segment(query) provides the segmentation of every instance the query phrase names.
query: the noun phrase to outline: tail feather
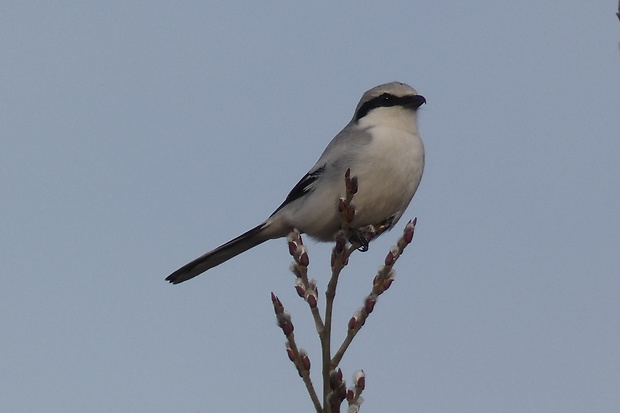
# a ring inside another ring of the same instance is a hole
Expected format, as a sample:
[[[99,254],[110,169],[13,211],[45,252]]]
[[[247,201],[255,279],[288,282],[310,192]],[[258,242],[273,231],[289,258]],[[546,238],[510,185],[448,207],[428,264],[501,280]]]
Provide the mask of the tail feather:
[[[272,237],[265,234],[265,224],[263,223],[217,248],[197,258],[175,271],[165,279],[174,285],[190,279],[264,242]]]

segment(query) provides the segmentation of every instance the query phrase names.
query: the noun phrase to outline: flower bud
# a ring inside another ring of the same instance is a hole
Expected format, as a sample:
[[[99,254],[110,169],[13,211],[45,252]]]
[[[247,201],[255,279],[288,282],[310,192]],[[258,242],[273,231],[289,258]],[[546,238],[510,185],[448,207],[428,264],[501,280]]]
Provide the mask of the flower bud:
[[[352,194],[356,194],[358,191],[358,180],[357,176],[355,176],[351,178],[349,192]]]
[[[345,198],[339,198],[338,209],[339,213],[343,213],[345,211],[346,207]]]
[[[351,330],[352,330],[356,327],[358,319],[356,318],[358,317],[353,316],[349,321],[348,325],[348,329]]]
[[[306,297],[305,296],[305,290],[302,279],[301,278],[297,278],[296,280],[295,287],[297,294],[302,298]]]
[[[351,330],[355,329],[361,317],[361,310],[357,310],[354,314],[349,321],[348,325],[348,329]]]
[[[384,262],[386,266],[391,266],[394,264],[395,260],[395,255],[391,250],[387,255]]]
[[[393,278],[389,278],[384,282],[382,287],[383,291],[386,291],[391,285],[394,279]]]
[[[354,379],[355,387],[360,390],[359,394],[365,387],[365,373],[361,370],[357,370],[354,375]]]
[[[309,258],[308,256],[306,247],[302,245],[300,248],[299,255],[297,259],[297,260],[301,266],[307,267],[309,264]]]
[[[306,299],[311,309],[315,309],[317,306],[317,299],[315,295],[313,294],[308,294],[308,296]]]
[[[285,311],[281,313],[277,314],[277,323],[278,325],[282,330],[284,334],[287,338],[293,333],[294,329],[291,318],[289,313]]]
[[[301,349],[299,354],[301,361],[301,363],[305,371],[310,371],[311,364],[307,353],[305,350]]]
[[[412,240],[414,235],[415,227],[415,226],[417,222],[417,216],[413,221],[409,221],[405,228],[403,238],[407,244],[411,243]]]
[[[374,310],[374,305],[375,307],[377,297],[373,294],[370,294],[366,299],[364,303],[364,309],[368,315],[369,314]]]
[[[293,242],[294,241],[289,241],[288,244],[289,250],[289,254],[294,257],[296,255],[298,247],[297,243]]]
[[[293,351],[290,347],[287,347],[286,352],[287,350],[287,354],[290,360],[290,361],[295,362],[296,356],[295,358],[295,353]]]
[[[348,209],[346,211],[346,219],[347,223],[351,223],[353,221],[355,214],[355,206],[352,204],[350,204]]]
[[[271,297],[274,308],[276,315],[281,314],[284,310],[284,308],[279,298],[272,292],[271,293]]]
[[[342,382],[342,377],[343,377],[341,369],[340,368],[336,370],[335,369],[330,371],[329,375],[330,381],[330,388],[332,391],[338,388]]]

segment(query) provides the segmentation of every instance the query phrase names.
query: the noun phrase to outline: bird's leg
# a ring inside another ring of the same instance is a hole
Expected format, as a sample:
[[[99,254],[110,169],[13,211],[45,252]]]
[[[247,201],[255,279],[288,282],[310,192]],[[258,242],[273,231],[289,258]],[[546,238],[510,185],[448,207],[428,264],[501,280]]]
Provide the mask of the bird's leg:
[[[369,225],[356,229],[350,229],[349,243],[359,245],[358,251],[365,252],[369,250],[369,242],[373,239],[392,228],[394,221],[394,216],[392,216],[378,224],[374,225]]]

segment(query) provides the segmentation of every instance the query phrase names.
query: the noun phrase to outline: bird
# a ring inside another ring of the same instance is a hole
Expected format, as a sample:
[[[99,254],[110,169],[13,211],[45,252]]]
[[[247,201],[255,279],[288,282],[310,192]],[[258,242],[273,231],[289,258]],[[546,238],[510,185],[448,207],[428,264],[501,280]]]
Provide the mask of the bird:
[[[345,196],[344,174],[349,169],[358,180],[358,189],[354,201],[356,212],[349,228],[362,228],[371,225],[382,225],[390,229],[396,224],[411,201],[421,181],[425,162],[424,147],[417,127],[417,110],[427,100],[409,85],[399,82],[391,82],[376,86],[365,92],[357,105],[352,119],[329,143],[316,163],[293,188],[279,207],[263,222],[239,236],[193,260],[170,274],[165,280],[173,284],[182,283],[266,241],[287,236],[293,228],[318,241],[327,242],[333,241],[341,226],[341,217],[337,209],[340,198]]]

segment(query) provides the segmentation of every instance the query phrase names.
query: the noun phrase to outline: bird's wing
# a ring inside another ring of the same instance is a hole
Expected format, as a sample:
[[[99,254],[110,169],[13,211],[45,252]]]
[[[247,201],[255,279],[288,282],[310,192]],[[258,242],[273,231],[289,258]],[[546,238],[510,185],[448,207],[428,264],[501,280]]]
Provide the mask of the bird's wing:
[[[313,184],[325,170],[325,165],[319,167],[314,169],[306,174],[293,188],[288,195],[284,201],[274,212],[272,216],[284,207],[294,201],[300,198],[306,194],[313,189]]]

